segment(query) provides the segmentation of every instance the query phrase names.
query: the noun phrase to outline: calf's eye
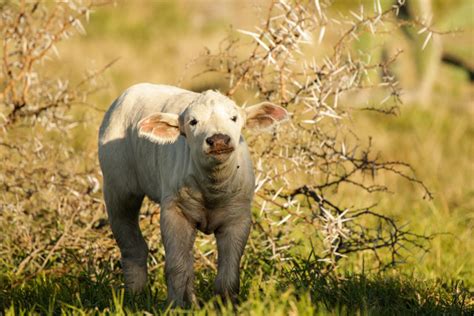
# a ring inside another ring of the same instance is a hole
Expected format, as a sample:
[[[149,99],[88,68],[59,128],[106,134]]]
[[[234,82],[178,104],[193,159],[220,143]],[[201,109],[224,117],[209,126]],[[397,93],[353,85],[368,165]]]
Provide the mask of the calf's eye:
[[[191,126],[195,126],[198,122],[196,119],[192,119],[189,123]]]
[[[232,118],[231,116],[231,120],[234,122],[238,121],[237,120],[237,116],[233,116]]]

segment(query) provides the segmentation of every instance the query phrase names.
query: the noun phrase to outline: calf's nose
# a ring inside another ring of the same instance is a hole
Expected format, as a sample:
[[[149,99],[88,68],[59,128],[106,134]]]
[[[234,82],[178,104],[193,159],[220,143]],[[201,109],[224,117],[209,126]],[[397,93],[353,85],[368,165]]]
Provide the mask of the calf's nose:
[[[217,147],[225,146],[229,145],[230,141],[230,137],[227,135],[223,135],[225,134],[217,133],[219,134],[215,134],[210,137],[206,138],[206,142],[209,146],[213,147]]]

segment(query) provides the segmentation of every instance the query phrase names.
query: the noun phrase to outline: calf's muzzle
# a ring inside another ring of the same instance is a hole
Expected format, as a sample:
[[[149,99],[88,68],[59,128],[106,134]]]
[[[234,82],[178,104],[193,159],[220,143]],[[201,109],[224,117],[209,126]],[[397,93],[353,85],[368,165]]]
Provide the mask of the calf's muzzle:
[[[216,134],[215,134],[210,137],[206,138],[205,142],[209,145],[209,149],[208,153],[213,154],[218,154],[229,153],[233,151],[234,149],[232,145],[230,144],[231,140],[230,136],[220,133]]]

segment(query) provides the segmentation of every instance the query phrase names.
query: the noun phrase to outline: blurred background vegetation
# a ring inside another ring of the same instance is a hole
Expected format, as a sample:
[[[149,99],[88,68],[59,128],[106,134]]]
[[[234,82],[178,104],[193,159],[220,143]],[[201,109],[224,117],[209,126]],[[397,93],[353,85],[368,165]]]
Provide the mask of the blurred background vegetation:
[[[385,156],[412,164],[418,175],[436,193],[433,202],[420,199],[421,194],[403,180],[390,184],[395,194],[379,196],[381,208],[390,210],[417,231],[450,233],[435,238],[432,252],[418,262],[414,268],[430,276],[460,277],[474,280],[473,234],[474,216],[474,177],[473,145],[474,127],[474,90],[467,71],[441,62],[434,77],[431,101],[427,104],[421,100],[415,100],[402,106],[400,115],[396,117],[382,117],[378,115],[357,115],[354,122],[358,131],[374,137],[374,144]],[[203,54],[204,46],[214,50],[230,28],[253,29],[262,15],[266,13],[266,2],[230,1],[219,2],[209,1],[135,1],[122,3],[98,9],[92,16],[91,21],[86,27],[88,35],[76,37],[60,48],[61,58],[56,61],[58,70],[70,72],[71,77],[80,76],[85,66],[102,65],[120,56],[119,60],[105,75],[110,85],[92,98],[90,102],[105,111],[114,98],[130,85],[139,82],[161,83],[174,85],[179,84],[188,89],[218,88],[227,83],[206,78],[206,82],[191,77],[199,71],[192,67],[192,60]],[[439,1],[432,1],[433,20],[437,29],[463,31],[439,37],[445,50],[474,67],[474,3],[470,1]],[[401,56],[397,72],[406,95],[414,92],[420,83],[418,67],[430,53],[430,43],[425,51],[421,51],[424,35],[413,44],[403,33],[394,35],[390,45],[407,49]],[[91,129],[84,131],[77,127],[77,150],[95,150],[97,130]],[[360,1],[336,1],[333,10],[347,10],[357,8]],[[378,45],[364,38],[355,45]],[[92,112],[91,117],[99,123],[102,114]],[[349,193],[340,199],[358,199]],[[369,4],[373,1],[361,1]]]
[[[445,280],[449,282],[462,282],[472,296],[474,289],[474,86],[469,72],[474,68],[474,2],[470,0],[418,0],[407,0],[410,10],[404,13],[416,16],[422,14],[432,15],[433,26],[438,30],[460,30],[436,37],[422,50],[426,35],[403,29],[391,35],[389,42],[380,43],[367,36],[354,43],[355,47],[370,48],[382,59],[385,50],[404,49],[394,69],[404,93],[402,97],[404,102],[397,116],[385,116],[375,113],[361,112],[353,116],[351,122],[361,138],[372,136],[374,148],[390,159],[404,161],[412,165],[417,175],[434,193],[434,200],[424,200],[419,189],[411,183],[392,177],[382,178],[393,194],[374,193],[369,201],[377,201],[379,209],[405,223],[416,233],[439,234],[432,241],[430,251],[424,255],[414,254],[409,263],[398,266],[397,271],[421,280]],[[118,59],[100,78],[102,88],[87,99],[90,106],[73,108],[72,113],[79,124],[73,128],[71,140],[74,150],[69,157],[74,162],[75,153],[89,153],[92,158],[97,150],[97,131],[104,112],[115,98],[126,88],[138,82],[146,82],[175,85],[198,91],[211,88],[225,88],[228,82],[215,75],[193,77],[203,69],[198,60],[205,52],[205,47],[215,51],[230,29],[252,30],[266,12],[268,3],[264,1],[170,1],[151,1],[119,1],[95,8],[88,23],[84,24],[87,35],[74,37],[57,45],[60,55],[43,63],[44,71],[69,78],[74,82],[81,82],[85,70],[99,68],[113,60]],[[28,277],[21,273],[14,275],[10,271],[29,254],[23,254],[21,258],[2,259],[4,267],[0,267],[3,300],[0,297],[0,308],[7,308],[13,300],[24,301],[18,305],[31,306],[22,295],[29,292],[27,286],[22,290],[14,284],[28,284]],[[98,244],[104,242],[107,246],[83,246],[95,251],[108,251],[107,255],[112,260],[107,269],[116,269],[118,254],[111,241],[108,227],[103,227],[100,221],[106,217],[103,207],[98,207],[92,225],[97,226],[97,232],[92,234]],[[15,227],[11,227],[11,218],[4,215],[5,207],[0,215],[3,228],[3,256],[8,256],[7,245],[13,249],[15,241]],[[334,195],[341,204],[364,204],[366,197],[348,188],[343,188]],[[346,11],[358,8],[360,2],[372,7],[372,1],[347,1],[334,1],[331,11]],[[362,272],[365,259],[361,256],[346,263],[341,269],[353,272]],[[150,227],[155,220],[149,218],[153,206],[147,205],[143,218],[145,232],[158,234]],[[320,56],[330,49],[324,40],[321,45],[316,45],[304,53]],[[266,284],[277,292],[269,295],[280,299],[273,280],[265,280]],[[264,313],[257,303],[251,301],[246,308]],[[248,102],[249,95],[236,95],[236,102]],[[247,281],[244,287],[253,288],[258,277]],[[302,296],[293,299],[304,305],[309,298]],[[156,243],[158,237],[145,234],[147,241]],[[28,223],[34,226],[42,217],[33,217]],[[393,1],[383,0],[382,5],[389,8]],[[90,194],[96,199],[101,200],[100,191]],[[206,280],[197,281],[202,283],[198,288],[206,288]],[[59,254],[46,267],[61,259]],[[162,283],[162,276],[157,276],[155,283]],[[161,275],[161,266],[157,266],[158,271],[150,271]],[[164,296],[162,287],[156,295]],[[42,297],[37,292],[30,297]],[[68,223],[60,223],[59,230]],[[4,7],[9,1],[0,1]],[[277,304],[263,300],[268,305]],[[153,248],[162,248],[158,243]]]

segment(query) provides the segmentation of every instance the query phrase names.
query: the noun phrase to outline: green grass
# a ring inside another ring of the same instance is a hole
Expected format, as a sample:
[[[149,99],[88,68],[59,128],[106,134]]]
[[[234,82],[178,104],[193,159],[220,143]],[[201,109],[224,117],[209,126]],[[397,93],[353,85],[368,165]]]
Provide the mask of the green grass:
[[[287,315],[292,313],[299,315],[329,314],[338,315],[354,314],[371,315],[388,314],[405,315],[409,314],[426,315],[468,315],[474,312],[474,303],[472,295],[461,281],[424,280],[396,273],[374,274],[356,274],[346,273],[340,276],[320,276],[320,265],[311,259],[295,259],[283,265],[281,270],[273,269],[271,264],[266,267],[269,272],[264,274],[252,265],[247,265],[242,274],[242,299],[236,313],[252,315]],[[86,314],[131,313],[142,314],[146,312],[157,314],[167,314],[177,312],[166,309],[165,290],[161,268],[150,275],[150,285],[145,293],[132,297],[125,292],[121,285],[121,278],[118,265],[110,262],[95,266],[89,266],[76,273],[65,275],[56,274],[48,275],[42,274],[32,279],[16,282],[3,276],[0,291],[0,309],[7,314]],[[234,314],[231,306],[224,306],[212,297],[212,283],[214,272],[207,270],[197,271],[196,288],[201,307],[182,312],[191,312],[202,315],[213,314],[222,309],[223,314]]]

